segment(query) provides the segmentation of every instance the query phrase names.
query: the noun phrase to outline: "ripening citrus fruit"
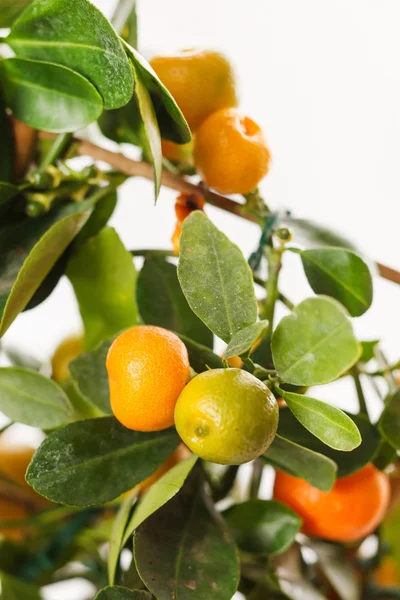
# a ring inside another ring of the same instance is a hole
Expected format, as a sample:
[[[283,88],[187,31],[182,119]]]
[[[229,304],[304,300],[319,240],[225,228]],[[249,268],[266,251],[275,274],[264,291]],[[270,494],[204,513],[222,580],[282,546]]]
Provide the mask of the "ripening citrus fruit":
[[[268,173],[271,156],[261,129],[258,124],[235,108],[219,110],[213,114],[204,121],[196,133],[194,147],[194,161],[197,170],[207,184],[221,193],[228,194],[238,193],[245,194],[255,190],[262,178]]]
[[[357,472],[337,480],[330,492],[324,492],[311,486],[308,482],[279,471],[275,474],[274,497],[291,508],[303,518],[303,530],[306,534],[340,542],[353,542],[365,537],[375,530],[382,520],[388,507],[390,496],[390,487],[389,480],[386,474],[379,471],[373,464],[369,464]]]
[[[396,559],[390,556],[385,556],[382,560],[378,568],[374,570],[373,575],[373,579],[378,585],[386,587],[396,587],[400,586],[400,566],[396,560]]]
[[[166,140],[161,140],[162,151],[162,155],[169,160],[177,163],[181,163],[187,165],[193,165],[193,143],[192,141],[185,144],[177,144],[173,142]]]
[[[6,521],[10,520],[10,527],[3,525],[0,529],[0,537],[1,535],[13,541],[19,541],[23,539],[25,535],[24,530],[19,527],[12,527],[11,522],[27,518],[30,514],[26,506],[22,503],[12,501],[6,498],[0,497],[0,521]]]
[[[175,408],[175,423],[179,435],[192,452],[204,459],[221,464],[243,464],[263,454],[274,438],[278,423],[278,406],[272,393],[264,384],[249,373],[238,369],[216,369],[202,373],[194,378],[184,389],[179,398]]]
[[[144,325],[131,328],[119,335],[110,347],[106,362],[109,380],[111,407],[116,418],[127,428],[140,431],[157,431],[172,426],[174,422],[174,408],[179,395],[188,381],[190,369],[186,347],[176,335],[162,328]]]
[[[231,65],[224,56],[212,50],[191,49],[163,56],[156,56],[149,62],[160,79],[168,89],[177,102],[191,129],[195,131],[204,120],[212,113],[222,108],[236,106],[237,101],[234,76]]]
[[[175,210],[177,221],[171,240],[173,246],[174,254],[178,255],[180,246],[180,238],[182,230],[182,223],[190,213],[196,210],[203,210],[205,202],[204,198],[202,196],[194,194],[188,194],[182,193],[177,198],[175,205]]]
[[[51,359],[52,373],[53,379],[59,383],[62,383],[69,379],[70,375],[69,368],[69,363],[83,352],[83,337],[80,335],[73,335],[75,336],[70,336],[63,340],[57,347]]]
[[[45,506],[49,504],[48,500],[36,493],[34,489],[25,481],[25,474],[35,452],[34,448],[22,445],[13,445],[2,439],[0,442],[0,475],[9,481],[16,484],[20,487],[24,488],[24,496],[31,498],[34,503],[40,507]]]

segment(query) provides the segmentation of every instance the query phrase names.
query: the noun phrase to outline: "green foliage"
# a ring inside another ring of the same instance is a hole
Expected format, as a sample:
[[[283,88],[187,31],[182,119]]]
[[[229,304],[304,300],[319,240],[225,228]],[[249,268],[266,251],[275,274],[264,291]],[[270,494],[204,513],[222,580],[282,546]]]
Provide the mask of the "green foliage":
[[[223,368],[223,363],[221,358],[207,347],[197,343],[182,334],[177,334],[184,343],[188,351],[190,364],[196,373],[200,373],[206,371],[210,368]]]
[[[19,15],[33,0],[17,0],[17,2],[14,0],[2,0],[1,4],[0,21],[0,28],[10,28],[15,20]]]
[[[1,76],[3,80],[5,97],[8,105],[18,119],[35,128],[51,132],[61,132],[72,131],[86,127],[100,116],[103,109],[103,103],[101,97],[94,86],[77,72],[60,65],[19,58],[10,58],[1,62]]]
[[[18,187],[8,183],[4,182],[0,182],[0,216],[10,207],[11,201],[14,198],[18,195],[19,191]],[[4,171],[4,175],[7,176],[6,171],[8,174],[7,160],[5,160],[3,166]],[[0,139],[4,139],[8,144],[7,135]]]
[[[119,40],[111,25],[99,10],[89,0],[76,0],[72,3],[68,0],[34,0],[14,24],[7,41],[17,55],[26,58],[55,63],[76,71],[93,83],[103,97],[105,109],[117,108],[127,103],[132,96],[133,88],[133,76],[128,60]],[[70,126],[69,131],[76,129]]]
[[[351,419],[343,411],[311,397],[289,392],[282,391],[282,395],[289,408],[301,424],[320,440],[332,448],[337,450],[348,451],[352,450],[361,444],[361,437],[357,427]]]
[[[8,574],[0,572],[0,591],[2,600],[19,600],[23,598],[23,600],[42,600],[38,587],[27,583]]]
[[[0,368],[0,410],[12,420],[32,426],[47,429],[57,427],[66,423],[72,418],[72,408],[68,399],[60,386],[34,371],[20,367]]]
[[[26,219],[13,225],[9,226],[0,240],[0,276],[4,282],[0,290],[0,337],[5,332],[20,312],[24,309],[43,280],[49,272],[59,257],[84,225],[91,213],[92,209],[92,204],[88,201],[77,204],[69,204],[60,206],[49,213],[35,219]]]
[[[354,335],[352,327],[344,309],[335,301],[323,296],[304,300],[294,309],[292,314],[282,319],[275,330],[272,337],[272,352],[274,364],[280,377],[285,382],[293,384],[306,386],[327,383],[337,378],[349,369],[358,359],[360,355],[360,347]]]
[[[371,275],[367,265],[357,254],[346,249],[329,247],[302,251],[300,255],[307,278],[314,292],[318,294],[325,294],[338,300],[344,305],[352,316],[359,316],[365,313],[371,305],[373,292]]]
[[[376,346],[379,344],[379,340],[372,340],[370,341],[364,341],[360,342],[362,350],[362,352],[361,356],[359,360],[363,363],[367,363],[374,358]]]
[[[99,505],[119,496],[151,475],[171,454],[179,443],[179,438],[173,429],[152,433],[144,433],[128,430],[112,417],[74,422],[50,434],[41,445],[27,471],[27,480],[38,493],[58,503],[74,506],[84,506]]]
[[[87,349],[92,349],[105,339],[137,323],[137,309],[134,301],[136,288],[136,272],[131,255],[125,248],[114,229],[106,227],[96,236],[88,239],[77,251],[70,261],[67,273],[76,293],[85,330],[85,342]],[[95,296],[96,302],[92,304]]]
[[[395,449],[400,449],[400,389],[397,389],[395,393],[390,394],[386,401],[386,405],[379,422],[379,428],[382,434]]]
[[[236,504],[224,511],[223,515],[240,549],[248,552],[265,555],[280,553],[287,549],[294,540],[301,526],[301,519],[290,509],[276,501],[269,501],[257,499],[252,499],[240,504]]]
[[[170,600],[172,596],[185,600],[193,598],[197,600],[208,600],[213,596],[223,600],[231,600],[232,596],[237,588],[239,572],[238,558],[235,546],[225,525],[199,487],[198,480],[195,473],[174,498],[143,523],[136,531],[134,541],[135,562],[141,578],[152,593],[160,600]],[[160,566],[156,573],[153,567],[154,563]]]
[[[140,314],[144,322],[148,324],[166,328],[183,335],[198,343],[209,347],[213,345],[213,334],[194,313],[190,308],[179,284],[176,266],[161,257],[151,256],[146,259],[138,277],[137,290],[137,300]]]
[[[151,600],[152,596],[148,592],[139,590],[132,590],[118,586],[113,586],[102,589],[99,593],[95,598],[95,600]]]
[[[257,306],[250,269],[240,249],[221,233],[201,211],[195,211],[184,221],[181,236],[178,275],[182,289],[191,308],[213,333],[228,343],[234,335],[257,320]]]
[[[13,151],[10,152],[10,148],[13,150],[13,141],[9,119],[6,113],[6,107],[4,101],[2,88],[0,85],[0,129],[1,133],[0,138],[0,155],[2,159],[0,162],[0,215],[2,210],[1,205],[7,200],[3,199],[7,192],[7,187],[4,182],[9,182],[12,180],[13,168]],[[6,188],[3,190],[3,185]]]
[[[245,354],[249,354],[253,345],[261,339],[266,332],[268,327],[268,321],[264,320],[261,320],[241,330],[232,337],[224,353],[224,360],[236,356],[241,356]]]
[[[264,461],[273,466],[294,476],[304,479],[315,487],[324,491],[329,491],[335,482],[337,467],[333,461],[321,453],[313,451],[277,434],[270,447],[262,457]]]

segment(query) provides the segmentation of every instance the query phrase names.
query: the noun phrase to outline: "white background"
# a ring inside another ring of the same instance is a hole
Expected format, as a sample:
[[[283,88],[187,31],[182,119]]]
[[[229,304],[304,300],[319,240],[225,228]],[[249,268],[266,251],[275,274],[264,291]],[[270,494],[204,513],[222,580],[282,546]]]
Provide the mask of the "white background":
[[[230,58],[237,72],[242,108],[264,128],[273,156],[273,167],[261,187],[270,206],[290,208],[296,215],[325,223],[346,235],[371,258],[400,269],[399,220],[400,172],[400,37],[398,33],[400,5],[396,0],[247,0],[139,0],[140,48],[147,58],[157,52],[198,46],[219,48]],[[163,190],[157,208],[153,206],[151,184],[133,179],[123,187],[118,208],[112,221],[128,248],[157,247],[168,248],[174,225],[173,201],[176,194]],[[79,314],[68,283],[63,281],[48,301],[36,309],[20,316],[7,333],[5,343],[22,347],[47,360],[58,342],[67,334],[80,329]],[[392,361],[400,356],[399,321],[400,287],[376,278],[374,305],[368,313],[355,321],[356,331],[362,339],[381,338]],[[248,254],[257,246],[257,228],[209,206],[206,213]],[[286,264],[282,280],[283,288],[296,302],[311,292],[295,256]],[[355,408],[352,387],[341,383],[317,391],[318,395],[350,410]],[[49,590],[45,600],[79,599],[76,586],[72,588]],[[115,4],[113,0],[97,0],[98,6],[109,16]],[[371,409],[377,411],[372,396]]]

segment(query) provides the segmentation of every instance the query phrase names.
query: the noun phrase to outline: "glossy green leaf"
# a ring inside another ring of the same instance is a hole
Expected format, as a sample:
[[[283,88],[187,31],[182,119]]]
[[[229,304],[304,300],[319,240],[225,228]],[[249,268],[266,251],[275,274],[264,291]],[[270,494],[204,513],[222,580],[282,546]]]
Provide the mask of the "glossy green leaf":
[[[149,592],[142,590],[130,590],[124,587],[116,586],[111,586],[105,588],[99,592],[96,596],[94,600],[151,600],[152,596]]]
[[[100,505],[119,496],[147,478],[172,454],[180,440],[174,429],[150,433],[132,431],[124,427],[113,417],[100,418],[74,422],[50,434],[44,441],[36,453],[27,471],[27,480],[38,493],[58,503],[76,506]]]
[[[368,267],[362,259],[352,251],[341,248],[328,247],[308,250],[299,252],[301,257],[306,276],[312,288],[315,293],[328,295],[340,301],[347,309],[352,316],[359,316],[365,313],[371,305],[373,296],[373,290],[372,277]]]
[[[7,28],[11,27],[13,23],[16,19],[27,6],[31,4],[32,0],[2,0],[0,6],[0,28]]]
[[[92,404],[98,408],[105,414],[111,414],[110,398],[108,376],[106,366],[106,360],[107,354],[113,340],[106,340],[93,350],[89,352],[82,354],[71,362],[69,368],[72,376],[78,385],[81,392]]]
[[[197,477],[190,477],[178,494],[144,522],[136,531],[134,541],[135,562],[140,576],[150,591],[160,600],[170,600],[175,597],[184,600],[209,600],[214,597],[220,600],[230,600],[236,591],[239,580],[239,567],[236,549],[228,530],[202,491],[198,489]]]
[[[218,230],[202,211],[194,211],[183,223],[180,245],[180,256],[178,270],[178,276],[182,289],[191,308],[213,333],[228,343],[234,335],[257,320],[257,306],[251,270],[240,249],[224,234]]]
[[[18,56],[57,63],[78,72],[92,82],[99,91],[104,100],[104,105],[106,109],[121,107],[128,102],[133,92],[133,76],[127,57],[115,32],[107,19],[89,0],[54,0],[35,0],[24,12],[15,23],[7,40],[10,45]]]
[[[373,458],[373,464],[380,470],[385,470],[390,464],[396,460],[397,454],[396,448],[395,448],[383,437],[376,453]]]
[[[327,445],[334,449],[344,451],[350,451],[357,447],[361,444],[361,437],[358,428],[349,416],[339,409],[326,403],[308,396],[282,391],[282,395],[288,406],[299,422],[309,431],[315,436]]]
[[[289,508],[274,500],[251,499],[240,504],[235,504],[223,512],[223,516],[227,523],[240,549],[248,552],[262,554],[275,554],[280,553],[287,549],[294,540],[301,526],[301,518]]]
[[[134,92],[137,100],[137,104],[141,118],[144,144],[146,154],[150,159],[150,161],[153,166],[155,193],[155,201],[157,201],[161,185],[162,165],[162,153],[160,132],[153,104],[148,91],[144,83],[141,73],[135,67],[133,68],[135,83],[135,87]]]
[[[97,236],[90,238],[78,248],[77,252],[71,259],[68,266],[67,274],[73,286],[78,302],[85,329],[85,343],[88,350],[92,349],[105,339],[137,323],[137,310],[135,302],[136,280],[136,270],[130,253],[126,250],[114,229],[106,227]]]
[[[321,453],[333,460],[338,465],[338,477],[342,477],[357,471],[373,460],[380,444],[381,439],[377,428],[369,422],[367,418],[361,415],[350,415],[360,432],[362,440],[361,444],[354,450],[350,452],[344,452],[335,450],[327,446],[304,428],[299,423],[290,410],[286,409],[280,411],[280,417],[278,429],[278,433],[284,437],[316,452]]]
[[[42,597],[39,591],[39,588],[34,585],[25,582],[12,576],[8,573],[0,572],[0,594],[1,600],[42,600]]]
[[[194,313],[189,306],[178,281],[176,266],[161,257],[151,256],[146,259],[138,277],[137,290],[137,300],[140,314],[145,323],[162,327],[183,335],[205,346],[212,347],[213,341],[213,334]]]
[[[151,486],[143,496],[135,509],[131,518],[128,524],[122,540],[122,546],[126,543],[132,533],[148,518],[157,511],[175,496],[183,486],[188,476],[192,470],[197,460],[197,456],[192,455],[179,463],[173,467]]]
[[[91,215],[74,242],[74,246],[84,242],[88,238],[97,235],[100,231],[108,222],[116,207],[118,198],[118,192],[113,191],[98,200]]]
[[[67,423],[72,417],[72,407],[62,388],[50,379],[34,371],[20,367],[0,368],[0,410],[13,421],[44,429],[54,428]]]
[[[171,94],[162,83],[152,68],[137,51],[125,42],[123,42],[126,51],[138,72],[141,74],[144,83],[150,94],[155,110],[162,139],[170,140],[179,144],[183,144],[191,141],[191,133],[188,125],[183,115]]]
[[[379,428],[382,434],[395,449],[400,449],[400,388],[397,391],[390,395],[386,401],[386,405],[379,422]]]
[[[358,572],[351,562],[343,559],[343,552],[341,547],[313,540],[309,542],[311,547],[317,555],[319,566],[326,577],[341,600],[361,600],[361,583]]]
[[[0,85],[0,154],[1,158],[0,165],[0,213],[1,211],[1,206],[3,202],[3,196],[5,195],[6,191],[2,189],[4,182],[8,182],[12,181],[13,169],[14,143],[9,119],[6,113],[6,108],[1,87]],[[2,18],[0,11],[0,23]]]
[[[111,531],[109,542],[108,560],[107,562],[108,580],[110,585],[114,585],[115,581],[115,576],[119,560],[122,545],[121,543],[127,524],[130,514],[132,510],[133,502],[137,493],[134,490],[123,499],[119,509],[114,519]]]
[[[326,226],[308,219],[301,219],[290,217],[285,218],[285,223],[292,228],[295,235],[295,239],[300,241],[307,247],[332,246],[346,248],[358,252],[357,247],[347,238],[333,229],[326,227]]]
[[[177,334],[184,343],[188,351],[190,365],[196,373],[200,373],[206,371],[210,368],[214,369],[219,368],[223,368],[223,363],[220,357],[207,347],[197,343],[183,335],[184,334]]]
[[[63,205],[40,217],[33,219],[26,218],[21,222],[14,226],[7,228],[0,242],[0,277],[3,281],[0,291],[0,337],[5,332],[20,312],[26,307],[36,290],[64,251],[86,222],[92,211],[92,203],[85,202]]]
[[[5,97],[7,104],[18,119],[37,129],[53,132],[66,132],[78,130],[87,126],[98,118],[103,109],[103,103],[101,97],[94,86],[80,74],[60,65],[18,58],[9,58],[1,62],[1,75],[3,79]]]
[[[315,487],[324,491],[328,491],[332,488],[335,481],[337,468],[336,464],[332,460],[320,453],[313,451],[279,435],[277,435],[269,448],[261,458],[266,462],[276,468],[297,477],[304,479]]]
[[[369,341],[362,341],[360,342],[362,350],[362,353],[360,358],[360,362],[366,363],[373,359],[375,355],[375,349],[378,344],[379,344],[379,340],[373,340]]]
[[[326,383],[334,380],[344,373],[358,360],[361,351],[360,346],[354,335],[352,327],[344,308],[336,300],[321,296],[313,298],[308,298],[295,307],[292,313],[281,320],[272,336],[272,353],[275,367],[280,378],[285,382],[297,385],[314,385]]]
[[[49,297],[56,287],[62,277],[65,273],[70,255],[71,251],[71,245],[69,245],[65,251],[61,255],[43,280],[24,309],[25,312],[41,304],[45,300]]]
[[[268,321],[264,320],[255,323],[243,329],[234,335],[230,341],[224,353],[224,358],[225,360],[231,357],[240,356],[249,352],[255,343],[263,337],[268,327]]]

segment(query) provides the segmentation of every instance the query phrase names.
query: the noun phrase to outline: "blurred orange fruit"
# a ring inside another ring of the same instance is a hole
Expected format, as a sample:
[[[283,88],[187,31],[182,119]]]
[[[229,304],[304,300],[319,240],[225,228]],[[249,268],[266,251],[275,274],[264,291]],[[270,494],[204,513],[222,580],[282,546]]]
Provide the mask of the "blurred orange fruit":
[[[69,365],[71,361],[82,353],[84,348],[83,343],[83,337],[80,335],[74,335],[66,338],[58,345],[51,359],[52,373],[53,379],[59,383],[63,383],[70,378]]]

